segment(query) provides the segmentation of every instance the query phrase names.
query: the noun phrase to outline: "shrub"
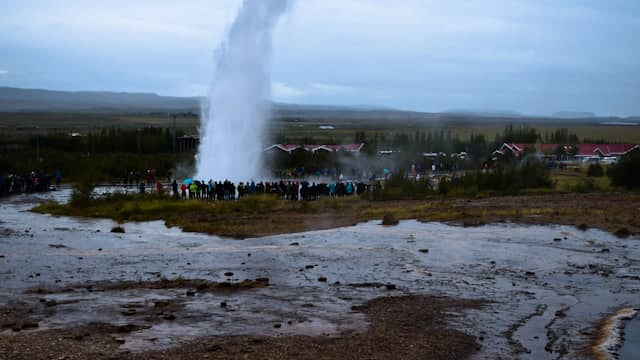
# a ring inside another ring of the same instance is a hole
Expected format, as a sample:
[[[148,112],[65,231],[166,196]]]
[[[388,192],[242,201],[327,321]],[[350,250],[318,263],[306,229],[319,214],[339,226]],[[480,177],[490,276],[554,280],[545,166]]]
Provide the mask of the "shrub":
[[[624,187],[628,189],[640,189],[640,150],[636,150],[622,158],[618,163],[610,166],[608,170],[608,176],[610,177],[612,185]]]
[[[503,193],[518,193],[521,189],[540,188],[552,188],[554,184],[548,172],[541,163],[534,161],[527,161],[521,164],[511,165],[497,165],[493,170],[485,172],[479,171],[473,172],[469,172],[460,178],[454,179],[447,183],[440,183],[439,187],[446,186],[447,190],[441,193],[446,193],[453,189],[466,194],[472,194],[478,191],[489,191]]]
[[[372,191],[367,194],[370,200],[391,200],[414,199],[421,199],[431,194],[431,186],[428,178],[417,181],[405,178],[402,173],[394,173],[383,185],[375,184]]]
[[[93,199],[93,192],[94,186],[91,181],[87,180],[78,182],[74,185],[72,193],[70,198],[69,203],[72,207],[81,208],[88,207]]]
[[[597,191],[601,190],[592,178],[583,178],[569,189],[573,192],[584,193],[585,193]]]
[[[587,172],[587,176],[592,177],[600,177],[604,176],[604,171],[602,167],[599,163],[594,163],[596,164],[591,164],[588,168]]]

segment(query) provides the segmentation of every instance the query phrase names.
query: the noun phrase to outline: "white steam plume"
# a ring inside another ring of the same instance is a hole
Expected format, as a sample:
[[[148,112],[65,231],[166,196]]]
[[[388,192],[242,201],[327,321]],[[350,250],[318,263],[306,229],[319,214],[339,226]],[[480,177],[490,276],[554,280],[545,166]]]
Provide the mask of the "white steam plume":
[[[216,54],[215,72],[207,103],[202,106],[199,149],[196,161],[197,165],[196,178],[202,180],[230,180],[235,182],[256,179],[262,174],[263,168],[261,161],[264,148],[263,140],[265,123],[270,114],[270,84],[269,57],[271,49],[272,30],[280,16],[287,8],[288,0],[244,0],[240,10],[232,25],[226,42],[221,45]]]

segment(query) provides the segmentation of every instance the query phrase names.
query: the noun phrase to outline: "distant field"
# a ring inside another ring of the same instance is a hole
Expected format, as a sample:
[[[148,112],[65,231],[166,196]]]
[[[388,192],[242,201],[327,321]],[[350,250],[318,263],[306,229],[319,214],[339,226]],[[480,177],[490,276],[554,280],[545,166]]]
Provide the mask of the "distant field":
[[[356,131],[363,131],[370,140],[376,133],[389,138],[395,133],[407,133],[411,135],[418,131],[450,131],[452,136],[466,139],[471,134],[484,134],[488,140],[493,140],[496,134],[502,132],[507,124],[513,123],[515,125],[526,124],[537,129],[539,133],[551,133],[557,129],[566,127],[583,139],[601,139],[611,142],[640,143],[640,126],[601,125],[596,122],[578,122],[574,120],[548,119],[491,118],[464,116],[444,116],[440,118],[435,117],[427,119],[395,118],[391,120],[376,118],[371,119],[330,117],[320,118],[314,113],[312,117],[298,116],[294,118],[275,119],[271,121],[268,129],[274,139],[284,136],[291,142],[301,141],[306,138],[312,138],[319,142],[353,142]],[[84,133],[110,127],[134,128],[147,126],[162,127],[172,127],[172,122],[168,114],[131,114],[63,113],[55,112],[43,113],[0,113],[0,136],[21,136],[52,131],[75,131]],[[196,133],[199,120],[194,116],[176,118],[176,126],[188,133]],[[335,129],[321,129],[320,126],[333,126]]]
[[[339,141],[353,141],[355,131],[365,131],[366,137],[370,139],[377,133],[379,136],[383,134],[388,139],[396,133],[407,133],[411,135],[418,131],[438,131],[451,132],[452,138],[457,136],[461,139],[467,139],[472,134],[478,135],[483,134],[489,140],[493,140],[498,133],[502,133],[504,129],[510,122],[483,122],[482,118],[476,122],[449,120],[433,123],[403,123],[391,122],[386,124],[378,122],[369,125],[366,121],[308,121],[290,122],[276,121],[271,128],[271,132],[283,134],[293,141],[311,137],[318,141],[328,141],[332,139]],[[551,133],[560,128],[568,128],[570,132],[576,133],[582,139],[600,139],[610,142],[617,142],[640,143],[640,126],[602,125],[595,123],[579,124],[571,122],[565,123],[559,121],[555,123],[548,122],[536,123],[527,123],[528,127],[534,127],[540,134]],[[321,129],[320,126],[328,126],[334,126],[336,129]],[[522,122],[517,122],[513,125],[522,124]]]

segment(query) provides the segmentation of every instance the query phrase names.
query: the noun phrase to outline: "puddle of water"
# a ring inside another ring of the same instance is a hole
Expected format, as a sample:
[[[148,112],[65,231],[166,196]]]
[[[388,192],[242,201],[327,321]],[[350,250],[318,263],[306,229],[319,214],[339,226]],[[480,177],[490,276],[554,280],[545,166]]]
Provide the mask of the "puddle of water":
[[[42,328],[75,326],[97,321],[121,324],[134,323],[151,327],[125,335],[124,348],[135,350],[164,347],[197,337],[209,335],[270,335],[291,334],[318,335],[363,330],[367,324],[364,316],[351,312],[351,307],[380,296],[426,293],[491,301],[484,309],[468,311],[450,320],[454,325],[479,338],[483,346],[476,358],[515,357],[537,359],[556,358],[565,353],[575,357],[591,337],[585,328],[618,306],[640,307],[640,243],[635,239],[621,240],[599,230],[580,231],[568,226],[529,226],[502,224],[471,228],[454,227],[443,224],[405,221],[394,227],[383,227],[372,221],[352,227],[239,241],[182,232],[178,228],[167,229],[162,222],[126,223],[124,234],[109,233],[115,222],[108,220],[55,217],[27,212],[35,204],[35,199],[21,196],[0,200],[1,223],[0,256],[0,306],[19,301],[34,304]],[[24,294],[26,288],[64,286],[99,281],[154,281],[165,277],[237,282],[245,278],[269,277],[270,287],[223,294],[208,293],[186,296],[186,289],[134,290],[90,292],[85,290],[53,295]],[[183,305],[171,311],[176,319],[168,320],[154,312],[153,303],[158,300],[177,300]],[[38,199],[66,200],[70,191],[38,195]],[[634,326],[629,326],[626,352],[634,343]],[[59,301],[62,305],[42,309],[42,299]],[[136,314],[122,315],[126,306],[136,306]],[[395,284],[396,290],[387,290],[383,284]]]
[[[630,360],[637,359],[640,354],[640,316],[636,315],[636,317],[626,323],[625,330],[625,340],[622,346],[619,351],[619,360]]]

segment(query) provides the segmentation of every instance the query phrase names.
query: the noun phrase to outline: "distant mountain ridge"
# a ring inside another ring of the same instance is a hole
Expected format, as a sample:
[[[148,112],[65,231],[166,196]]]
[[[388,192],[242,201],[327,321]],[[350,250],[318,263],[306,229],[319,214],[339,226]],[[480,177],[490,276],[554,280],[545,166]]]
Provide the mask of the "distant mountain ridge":
[[[199,111],[201,98],[193,97],[177,97],[161,96],[151,93],[127,93],[92,91],[61,91],[34,89],[26,89],[7,87],[0,87],[0,112],[44,112],[59,111],[82,112],[142,112]]]
[[[8,87],[0,87],[0,112],[67,112],[90,113],[155,113],[186,112],[199,113],[202,102],[207,100],[201,97],[185,97],[163,96],[152,93],[137,93],[98,91],[65,91]],[[549,116],[537,116],[527,115],[511,110],[489,110],[453,109],[438,113],[401,110],[381,106],[359,105],[318,105],[281,103],[273,102],[273,116],[291,118],[345,119],[374,119],[396,121],[411,121],[415,120],[436,121],[443,119],[458,118],[465,120],[472,120],[481,117],[485,119],[504,119],[524,122],[533,120],[550,121],[557,119],[572,121],[591,121],[625,119],[617,117],[597,117],[592,113],[586,112],[562,111]],[[629,120],[637,120],[639,116],[625,118]]]
[[[553,114],[552,117],[557,118],[565,119],[586,118],[593,118],[597,115],[591,112],[568,111],[561,111]]]

